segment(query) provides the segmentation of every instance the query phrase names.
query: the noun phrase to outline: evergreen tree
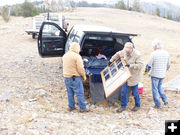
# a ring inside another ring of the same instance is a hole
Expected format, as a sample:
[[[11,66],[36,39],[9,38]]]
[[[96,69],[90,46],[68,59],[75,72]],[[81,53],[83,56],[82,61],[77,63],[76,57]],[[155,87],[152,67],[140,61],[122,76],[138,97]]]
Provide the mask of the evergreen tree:
[[[160,9],[158,8],[156,8],[156,15],[159,16],[160,16]]]
[[[133,5],[133,9],[138,12],[142,11],[141,10],[140,1],[138,0],[134,0]]]
[[[10,18],[10,11],[8,7],[4,6],[2,9],[1,13],[3,18],[5,22],[8,22]]]
[[[21,8],[23,17],[28,17],[35,16],[39,14],[36,7],[31,3],[26,1],[22,4]]]
[[[119,2],[115,4],[115,8],[122,9],[123,10],[127,10],[127,8],[123,0],[120,0]]]
[[[167,15],[167,19],[172,20],[172,15],[171,11],[168,11]]]

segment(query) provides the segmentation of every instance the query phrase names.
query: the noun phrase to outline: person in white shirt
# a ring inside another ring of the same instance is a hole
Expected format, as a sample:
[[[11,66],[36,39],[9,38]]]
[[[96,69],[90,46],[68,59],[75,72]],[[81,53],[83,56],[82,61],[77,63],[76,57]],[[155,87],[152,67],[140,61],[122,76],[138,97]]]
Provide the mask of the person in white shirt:
[[[167,51],[163,50],[163,46],[160,40],[155,40],[152,42],[153,50],[154,50],[151,54],[150,58],[147,65],[146,64],[145,73],[148,73],[151,69],[150,77],[151,75],[152,85],[152,89],[153,99],[155,104],[155,108],[160,108],[162,107],[159,96],[161,97],[165,105],[169,104],[165,93],[163,89],[162,88],[162,84],[164,77],[165,79],[166,73],[170,67],[170,57]]]

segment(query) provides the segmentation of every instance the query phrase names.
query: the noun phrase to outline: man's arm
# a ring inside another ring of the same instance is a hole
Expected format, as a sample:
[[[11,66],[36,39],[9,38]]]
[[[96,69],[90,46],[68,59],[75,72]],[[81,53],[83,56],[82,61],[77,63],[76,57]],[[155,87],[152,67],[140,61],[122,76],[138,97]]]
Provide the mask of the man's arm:
[[[151,67],[147,64],[145,69],[145,73],[148,73],[151,69]]]
[[[83,62],[81,56],[78,56],[76,62],[77,70],[80,76],[84,77],[85,75],[84,67]]]
[[[153,62],[153,55],[151,54],[150,58],[148,62],[148,63],[145,68],[144,75],[148,73],[151,69]]]
[[[143,63],[143,59],[141,55],[142,54],[138,54],[137,58],[135,62],[135,63],[129,65],[129,68],[140,69],[142,69],[144,64]]]
[[[110,60],[111,63],[116,60],[120,58],[121,57],[123,57],[123,53],[125,53],[123,51],[119,51],[113,55]]]
[[[147,64],[147,66],[148,64],[151,68],[153,64],[153,54],[151,54],[150,58]]]

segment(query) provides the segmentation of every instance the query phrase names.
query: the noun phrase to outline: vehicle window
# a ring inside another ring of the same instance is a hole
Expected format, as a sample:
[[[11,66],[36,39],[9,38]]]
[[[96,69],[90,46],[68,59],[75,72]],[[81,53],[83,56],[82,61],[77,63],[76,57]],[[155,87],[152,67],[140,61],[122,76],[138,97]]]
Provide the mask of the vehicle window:
[[[70,45],[73,41],[75,34],[75,29],[73,29],[69,34],[65,47],[65,51],[66,53],[69,49]]]
[[[121,37],[116,37],[116,42],[114,48],[116,52],[122,50],[124,48],[124,44],[127,42],[131,42],[128,36],[123,36]]]
[[[59,21],[59,19],[58,15],[50,15],[49,18],[49,20],[55,21]]]
[[[116,40],[117,43],[123,45],[127,42],[129,42],[131,40],[127,37],[117,37]]]
[[[87,36],[86,39],[99,40],[109,41],[113,41],[113,38],[112,37],[98,36]]]
[[[42,32],[42,37],[46,37],[49,36],[47,37],[51,36],[56,37],[60,36],[61,31],[56,27],[57,26],[45,24]]]
[[[105,35],[96,34],[92,34],[90,35],[86,35],[83,41],[82,49],[80,53],[83,56],[98,56],[96,55],[101,54],[107,57],[110,56],[112,56],[114,54],[114,50],[115,38],[114,38],[110,35],[111,36]]]
[[[74,42],[80,43],[80,40],[83,34],[83,32],[79,31],[77,31],[74,36],[73,41]]]
[[[82,31],[78,31],[74,29],[72,29],[72,30],[69,34],[65,47],[65,51],[66,53],[69,49],[69,47],[72,42],[76,42],[80,44],[80,40],[81,40],[83,36],[83,32]]]
[[[71,41],[69,37],[68,39],[65,46],[65,54],[69,49],[71,42],[72,44],[72,39]]]
[[[75,30],[72,30],[72,31],[69,36],[69,40],[70,38],[72,40],[75,34]]]
[[[77,42],[78,43],[80,39],[81,38],[77,35],[75,35],[73,39],[73,42]]]
[[[125,44],[124,43],[122,38],[118,38],[116,39],[117,43],[121,44]]]

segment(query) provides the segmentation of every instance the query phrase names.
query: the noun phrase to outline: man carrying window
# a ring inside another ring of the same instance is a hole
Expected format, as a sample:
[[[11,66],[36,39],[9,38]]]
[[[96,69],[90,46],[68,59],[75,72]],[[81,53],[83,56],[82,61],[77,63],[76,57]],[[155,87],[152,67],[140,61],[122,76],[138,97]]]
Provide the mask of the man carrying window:
[[[133,44],[131,42],[127,42],[125,45],[123,50],[118,52],[113,56],[112,57],[109,62],[109,64],[110,66],[112,62],[122,57],[124,58],[127,64],[126,66],[128,67],[131,74],[131,78],[123,85],[122,84],[121,93],[121,108],[117,109],[116,112],[121,112],[125,110],[126,110],[128,97],[127,96],[129,87],[130,89],[131,87],[132,91],[135,101],[135,105],[132,111],[136,111],[140,109],[140,98],[138,90],[138,84],[140,81],[142,77],[143,60],[141,55],[139,51],[133,48]]]

